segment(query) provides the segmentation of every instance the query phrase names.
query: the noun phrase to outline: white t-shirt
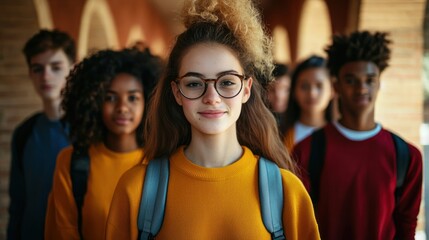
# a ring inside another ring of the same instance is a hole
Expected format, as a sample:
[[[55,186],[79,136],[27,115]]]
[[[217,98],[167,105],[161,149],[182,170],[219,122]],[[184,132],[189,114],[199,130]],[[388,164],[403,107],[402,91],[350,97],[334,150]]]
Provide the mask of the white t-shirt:
[[[336,121],[332,123],[334,124],[334,125],[339,132],[347,138],[354,141],[362,141],[370,138],[374,136],[380,132],[382,128],[380,124],[378,123],[377,123],[375,128],[371,130],[365,131],[357,131],[346,128],[343,126],[337,121]]]
[[[304,139],[308,136],[312,134],[317,128],[315,127],[306,125],[298,121],[297,121],[294,126],[294,143],[295,145]]]

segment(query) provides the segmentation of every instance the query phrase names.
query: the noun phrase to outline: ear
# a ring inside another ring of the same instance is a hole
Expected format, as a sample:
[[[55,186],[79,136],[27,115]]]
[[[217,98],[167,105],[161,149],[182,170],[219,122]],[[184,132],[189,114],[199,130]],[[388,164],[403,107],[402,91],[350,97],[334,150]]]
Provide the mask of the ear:
[[[337,82],[332,79],[330,79],[329,82],[331,94],[330,95],[330,100],[333,100],[336,95],[336,90],[334,88],[334,83]]]
[[[247,80],[243,80],[243,92],[242,103],[246,103],[250,97],[251,95],[251,90],[253,82],[253,80],[250,76]]]
[[[171,84],[172,91],[176,101],[178,105],[182,106],[182,96],[178,87],[177,88],[177,84],[173,81],[171,81],[170,86]]]

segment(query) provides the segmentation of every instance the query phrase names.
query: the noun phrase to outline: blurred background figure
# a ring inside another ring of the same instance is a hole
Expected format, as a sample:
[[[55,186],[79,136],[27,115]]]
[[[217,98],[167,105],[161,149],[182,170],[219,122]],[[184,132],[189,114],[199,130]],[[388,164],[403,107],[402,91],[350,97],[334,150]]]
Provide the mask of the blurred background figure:
[[[280,63],[276,63],[273,71],[274,81],[270,83],[267,87],[267,98],[270,110],[271,110],[275,117],[279,128],[281,128],[281,123],[284,122],[284,113],[286,110],[288,102],[290,90],[290,80],[288,66]]]
[[[27,41],[23,50],[27,63],[29,77],[38,96],[43,104],[42,110],[35,113],[20,124],[13,132],[11,152],[11,162],[9,188],[10,203],[9,208],[9,217],[7,239],[13,240],[18,239],[43,239],[45,213],[47,207],[48,195],[51,189],[53,172],[56,164],[56,157],[61,149],[69,145],[68,132],[68,124],[62,119],[63,115],[60,105],[62,98],[60,93],[66,83],[66,79],[76,60],[76,48],[74,40],[65,32],[54,30],[40,30]]]
[[[274,113],[282,113],[286,111],[289,96],[290,84],[290,79],[288,70],[288,66],[284,64],[277,63],[273,72],[273,74],[275,81],[271,83],[268,87],[267,91],[270,108]]]
[[[284,142],[288,150],[291,151],[293,146],[311,134],[314,130],[322,127],[332,119],[332,107],[333,91],[328,72],[326,68],[326,60],[319,56],[314,55],[305,60],[297,65],[292,75],[291,84],[291,92],[285,115],[284,124],[280,129],[285,129],[284,134]]]

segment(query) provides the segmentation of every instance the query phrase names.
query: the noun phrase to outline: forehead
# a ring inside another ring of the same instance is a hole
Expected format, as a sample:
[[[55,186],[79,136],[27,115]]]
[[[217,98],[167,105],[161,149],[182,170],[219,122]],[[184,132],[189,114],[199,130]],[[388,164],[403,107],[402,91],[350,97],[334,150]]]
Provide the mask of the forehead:
[[[242,74],[242,68],[240,62],[238,58],[233,50],[223,45],[215,43],[202,43],[193,46],[188,49],[184,54],[181,60],[179,71],[179,75],[185,74],[189,72],[193,72],[200,73],[207,76],[214,76],[219,73],[225,71],[234,70]]]
[[[70,65],[72,65],[71,64],[64,51],[61,49],[55,50],[51,49],[46,51],[45,51],[35,55],[34,56],[30,58],[30,65],[47,65],[55,63],[64,63]]]
[[[143,86],[142,85],[141,81],[139,79],[132,75],[127,73],[119,73],[113,78],[110,84],[110,89],[121,88],[131,88],[129,87],[136,89],[141,90]]]
[[[297,80],[301,81],[306,80],[304,81],[309,81],[313,80],[322,81],[329,79],[329,77],[327,69],[320,67],[312,67],[302,71],[298,76]]]
[[[343,65],[340,70],[339,72],[339,76],[353,75],[357,76],[372,75],[379,75],[380,73],[379,69],[375,63],[367,61],[356,61],[352,62],[349,62]]]

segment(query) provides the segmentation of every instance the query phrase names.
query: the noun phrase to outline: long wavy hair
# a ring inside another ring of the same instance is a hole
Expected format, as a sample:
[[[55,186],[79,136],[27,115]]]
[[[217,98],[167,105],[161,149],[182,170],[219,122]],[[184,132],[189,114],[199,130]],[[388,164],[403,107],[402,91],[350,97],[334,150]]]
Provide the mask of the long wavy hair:
[[[185,7],[185,23],[187,30],[178,36],[175,44],[169,56],[165,75],[157,86],[151,103],[148,110],[148,122],[145,129],[145,138],[147,149],[145,149],[146,158],[151,159],[165,155],[169,155],[181,145],[188,145],[191,140],[191,126],[185,117],[181,106],[176,103],[170,83],[178,77],[178,73],[182,58],[188,49],[200,43],[216,43],[225,46],[234,51],[246,74],[254,79],[249,100],[243,105],[241,114],[237,122],[237,135],[239,143],[250,148],[255,154],[269,158],[281,167],[295,172],[295,165],[279,138],[275,119],[264,103],[261,96],[262,87],[260,82],[271,80],[272,62],[266,60],[271,58],[264,56],[270,52],[260,51],[262,49],[269,49],[267,40],[263,32],[259,17],[250,1],[245,0],[239,1],[209,1],[210,7],[200,7],[208,1],[191,1],[190,6]],[[239,4],[243,4],[240,13],[235,13],[235,18],[223,18],[238,9],[229,5]],[[249,42],[247,35],[262,36]],[[259,49],[257,52],[249,49]],[[200,15],[195,13],[200,11]]]
[[[284,124],[281,128],[285,132],[294,127],[295,123],[299,120],[301,113],[301,109],[295,97],[295,90],[297,86],[298,79],[301,73],[308,69],[319,68],[327,69],[326,66],[326,60],[319,56],[313,55],[308,58],[297,65],[291,76],[291,83],[289,99],[287,108],[285,114],[285,118]],[[333,102],[334,101],[330,100],[328,105],[325,110],[324,115],[325,120],[329,123],[332,119],[332,114]]]
[[[154,88],[162,73],[163,67],[161,59],[151,54],[149,50],[140,51],[136,48],[131,49],[125,49],[121,51],[105,50],[100,51],[86,58],[77,65],[72,71],[68,77],[66,86],[62,92],[63,98],[62,107],[65,112],[65,119],[70,125],[70,137],[74,146],[83,149],[88,148],[90,144],[94,144],[103,141],[108,130],[106,128],[102,119],[102,106],[107,92],[112,80],[120,73],[126,73],[131,75],[140,81],[143,87],[143,91],[146,109]],[[147,115],[145,111],[141,122],[136,130],[136,138],[138,145],[142,147],[144,144],[143,131],[145,120]]]

